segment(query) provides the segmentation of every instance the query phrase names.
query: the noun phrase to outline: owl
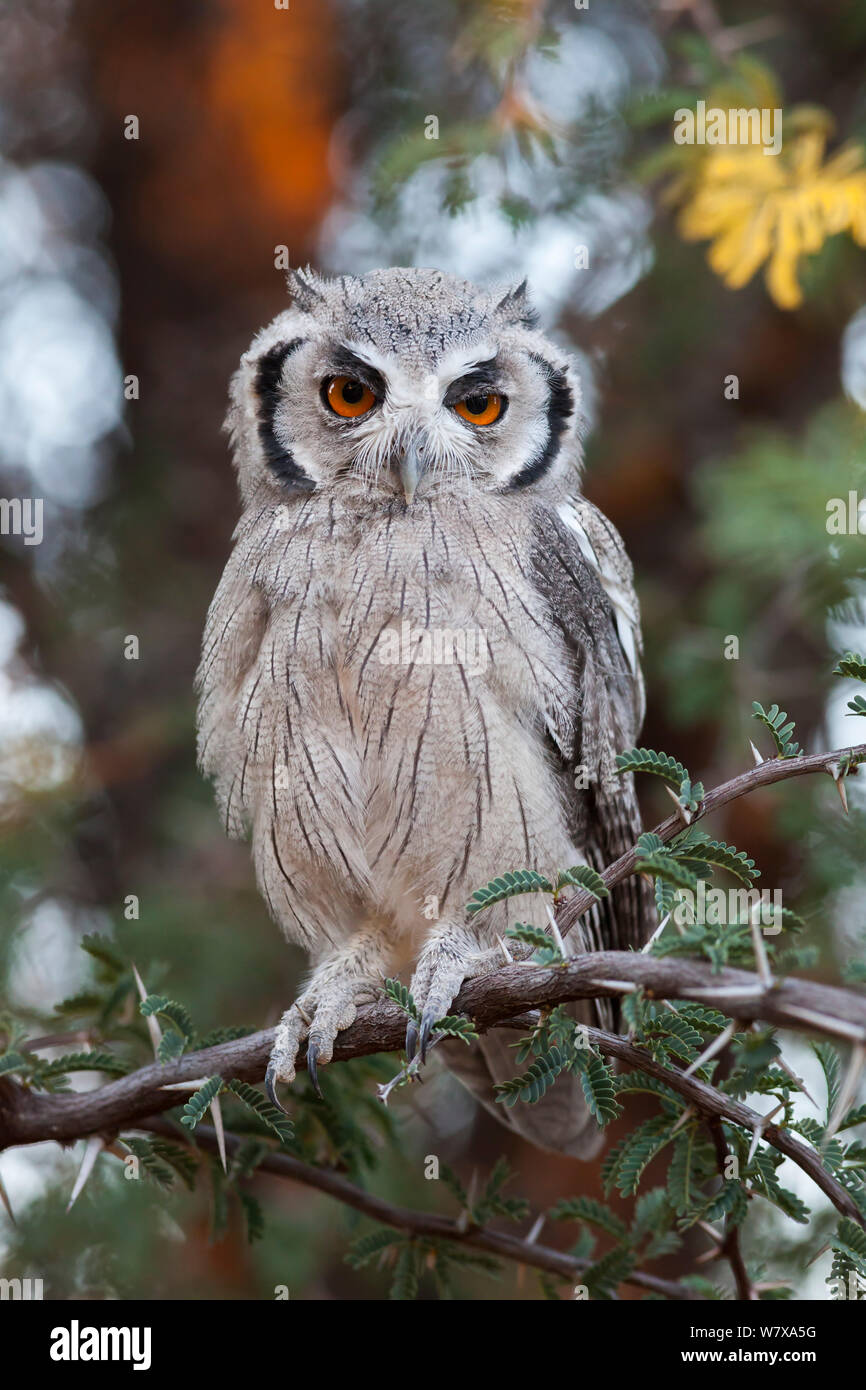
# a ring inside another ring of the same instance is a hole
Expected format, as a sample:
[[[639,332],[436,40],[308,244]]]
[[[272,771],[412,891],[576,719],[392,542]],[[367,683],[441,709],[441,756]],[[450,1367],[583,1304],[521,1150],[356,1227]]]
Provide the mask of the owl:
[[[635,742],[643,714],[639,617],[630,564],[615,528],[580,492],[580,386],[574,362],[540,333],[525,287],[486,289],[436,270],[395,268],[329,280],[308,270],[290,275],[291,305],[255,337],[232,381],[227,422],[243,506],[231,554],[208,613],[197,680],[200,767],[213,780],[226,832],[250,836],[258,888],[284,934],[309,952],[310,978],[277,1027],[266,1086],[292,1082],[302,1041],[312,1084],[360,1005],[380,997],[385,976],[408,978],[419,1016],[407,1026],[407,1055],[420,1061],[464,981],[504,963],[500,944],[515,919],[546,928],[548,912],[540,895],[510,899],[473,916],[466,908],[473,891],[504,871],[527,867],[548,874],[582,863],[602,868],[633,843],[641,828],[631,780],[616,775],[615,754]],[[539,1144],[580,1156],[594,1151],[596,1135],[576,1077],[565,1076],[538,1106],[493,1112]],[[640,946],[651,915],[643,886],[633,880],[613,891],[567,940],[570,951]],[[452,1042],[449,1066],[490,1107],[493,1083],[515,1073],[513,1052],[492,1033],[468,1050]]]

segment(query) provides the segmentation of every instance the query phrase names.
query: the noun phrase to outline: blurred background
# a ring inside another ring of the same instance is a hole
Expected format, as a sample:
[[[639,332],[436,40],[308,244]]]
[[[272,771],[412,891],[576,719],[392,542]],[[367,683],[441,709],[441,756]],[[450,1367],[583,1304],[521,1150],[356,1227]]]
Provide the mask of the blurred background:
[[[92,1045],[107,1037],[140,1064],[149,1048],[129,977],[79,947],[98,932],[158,990],[186,1003],[200,1029],[269,1025],[292,997],[305,962],[282,943],[255,891],[247,846],[228,842],[195,764],[193,679],[204,615],[228,551],[238,505],[222,427],[228,378],[255,331],[285,305],[285,264],[353,273],[384,264],[435,265],[478,280],[528,279],[545,325],[578,353],[583,380],[588,494],[616,522],[633,558],[644,617],[649,709],[642,743],[678,756],[708,787],[751,765],[752,700],[786,708],[810,752],[863,738],[844,710],[852,691],[830,675],[837,651],[864,645],[864,536],[827,534],[827,501],[866,493],[866,7],[861,0],[631,3],[553,0],[240,0],[6,0],[0,13],[0,461],[2,497],[43,499],[43,542],[0,536],[0,999],[32,1035],[79,1029]],[[212,1178],[193,1193],[123,1180],[118,1162],[106,1157],[70,1214],[63,1214],[84,1144],[63,1153],[51,1144],[0,1155],[0,1171],[18,1226],[0,1212],[1,1272],[44,1277],[46,1297],[270,1298],[277,1283],[299,1298],[385,1298],[388,1272],[348,1268],[343,1254],[365,1224],[324,1197],[263,1177],[254,1186],[268,1217],[263,1237],[251,1241],[241,1205]],[[344,1168],[395,1203],[454,1212],[445,1184],[424,1181],[424,1155],[435,1154],[468,1182],[506,1152],[533,1213],[576,1191],[601,1193],[598,1170],[534,1151],[486,1118],[445,1072],[393,1097],[386,1124],[366,1062],[325,1073],[340,1119],[297,1083],[304,1153]],[[815,977],[833,980],[866,937],[866,799],[852,782],[846,818],[830,778],[798,780],[734,803],[709,828],[755,857],[763,879],[806,919]],[[791,1278],[797,1297],[825,1297],[829,1256],[805,1269],[833,1215],[786,1165],[782,1180],[814,1206],[808,1232],[767,1210],[750,1238],[774,1278]],[[696,103],[784,108],[783,152],[675,144],[673,113]],[[459,1272],[458,1297],[540,1298],[536,1277],[507,1269],[494,1281],[472,1268]],[[667,815],[666,797],[641,786],[647,826]],[[700,1242],[656,1264],[670,1278],[688,1266]],[[786,1056],[810,1080],[817,1064],[794,1039]],[[548,1225],[542,1239],[567,1248],[569,1233]]]

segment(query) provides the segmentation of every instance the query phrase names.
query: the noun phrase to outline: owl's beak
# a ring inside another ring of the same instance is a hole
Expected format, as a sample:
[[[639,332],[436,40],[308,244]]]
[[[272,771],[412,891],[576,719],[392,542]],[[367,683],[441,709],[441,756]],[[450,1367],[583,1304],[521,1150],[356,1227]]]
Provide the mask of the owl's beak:
[[[399,460],[398,466],[399,476],[407,506],[412,502],[418,483],[426,468],[426,464],[420,456],[419,451],[415,445],[410,445],[404,451]]]

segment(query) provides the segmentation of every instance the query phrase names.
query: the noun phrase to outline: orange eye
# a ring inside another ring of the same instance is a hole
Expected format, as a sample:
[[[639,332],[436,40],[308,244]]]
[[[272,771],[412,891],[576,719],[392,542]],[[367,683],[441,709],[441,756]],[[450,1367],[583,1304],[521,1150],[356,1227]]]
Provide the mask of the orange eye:
[[[502,411],[502,397],[495,393],[471,395],[455,404],[454,409],[462,418],[475,425],[488,425],[494,422],[500,415]]]
[[[327,383],[326,396],[329,405],[333,411],[343,418],[356,418],[366,414],[375,403],[376,398],[371,390],[361,382],[348,376],[336,376]]]

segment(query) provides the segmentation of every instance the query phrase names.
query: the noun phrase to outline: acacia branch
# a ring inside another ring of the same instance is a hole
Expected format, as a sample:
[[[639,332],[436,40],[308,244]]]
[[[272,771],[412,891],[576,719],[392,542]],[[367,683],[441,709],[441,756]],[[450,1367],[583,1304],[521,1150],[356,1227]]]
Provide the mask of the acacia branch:
[[[818,772],[828,773],[835,778],[840,764],[847,759],[866,758],[866,743],[821,754],[803,755],[789,759],[775,758],[767,760],[708,792],[690,818],[693,823],[730,802],[756,790],[791,778]],[[558,914],[558,922],[563,935],[567,934],[596,900],[592,894],[584,890],[577,893],[562,906]],[[637,852],[633,847],[603,871],[602,877],[607,887],[611,888],[636,872]],[[653,833],[666,843],[684,829],[681,817],[675,813],[653,829]]]
[[[757,1294],[752,1286],[742,1253],[739,1236],[739,1227],[728,1212],[725,1222],[725,1232],[719,1248],[719,1257],[727,1258],[733,1275],[738,1297],[741,1301],[751,1301],[757,1299]],[[715,1150],[720,1176],[725,1182],[725,1169],[729,1155],[720,1119],[716,1115],[707,1121]]]
[[[432,1213],[419,1212],[391,1204],[351,1182],[332,1168],[313,1166],[283,1152],[267,1155],[257,1166],[255,1172],[266,1172],[318,1190],[380,1223],[415,1237],[449,1241],[571,1280],[579,1279],[592,1263],[514,1235],[471,1224],[464,1226],[460,1221]],[[693,1301],[702,1297],[686,1286],[640,1271],[632,1271],[623,1282],[671,1299]],[[178,1140],[177,1128],[164,1120],[156,1118],[142,1123],[135,1128]],[[200,1123],[195,1130],[196,1144],[213,1153],[219,1152],[216,1130]],[[225,1133],[226,1152],[233,1154],[242,1141],[232,1133]]]
[[[689,999],[735,1014],[742,1020],[761,1019],[787,1028],[834,1032],[837,1037],[866,1039],[866,997],[855,992],[801,980],[788,980],[767,986],[753,973],[729,967],[714,974],[708,963],[622,952],[601,952],[573,958],[563,965],[548,967],[518,962],[466,983],[452,1007],[470,1016],[479,1032],[508,1024],[526,1011],[589,998],[617,996],[641,985],[649,997]],[[263,1080],[275,1030],[266,1030],[187,1055],[165,1065],[154,1063],[91,1092],[49,1095],[0,1077],[0,1148],[52,1139],[65,1142],[95,1134],[110,1137],[178,1104],[178,1092],[164,1090],[165,1085],[216,1074],[253,1083]],[[702,1114],[716,1115],[754,1131],[762,1116],[694,1077],[654,1061],[648,1050],[613,1034],[588,1027],[589,1040],[603,1052],[664,1081]],[[379,1052],[400,1051],[405,1039],[405,1014],[385,999],[360,1010],[354,1023],[339,1035],[334,1050],[335,1062]],[[817,1154],[782,1128],[771,1124],[762,1131],[766,1141],[799,1164],[842,1213],[863,1224],[863,1218],[849,1193],[826,1170]]]
[[[640,987],[649,998],[694,1000],[745,1021],[763,1020],[775,1026],[820,1033],[856,1043],[866,1042],[866,998],[854,992],[803,980],[766,981],[751,972],[730,968],[713,972],[707,962],[619,952],[585,954],[552,968],[519,962],[466,982],[454,1003],[453,1010],[470,1016],[479,1032],[513,1023],[516,1015],[583,999],[618,996]],[[154,1116],[179,1104],[177,1092],[164,1089],[167,1085],[214,1074],[254,1083],[262,1080],[273,1041],[273,1030],[266,1030],[190,1054],[168,1064],[153,1064],[87,1093],[48,1094],[0,1077],[0,1149],[52,1139],[62,1143],[96,1134],[111,1138],[121,1131],[156,1123]],[[660,1079],[708,1119],[724,1119],[762,1133],[764,1140],[801,1166],[841,1212],[862,1225],[866,1223],[849,1193],[824,1167],[817,1153],[778,1125],[764,1125],[760,1115],[693,1076],[654,1061],[646,1049],[601,1030],[587,1029],[591,1041],[603,1052]],[[816,771],[836,772],[843,757],[866,756],[866,744],[849,749],[794,759],[767,761],[708,793],[693,820],[757,788]],[[333,1061],[403,1048],[406,1015],[385,999],[360,1010],[354,1023],[338,1036]],[[635,871],[636,855],[632,849],[603,873],[609,888]],[[596,899],[579,892],[560,911],[565,932]],[[333,1183],[346,1180],[310,1167],[309,1183],[340,1196]],[[676,814],[655,829],[662,841],[670,840],[682,826]],[[280,1164],[285,1174],[298,1160],[276,1153],[266,1162]],[[402,1230],[406,1222],[435,1220],[395,1209]],[[513,1237],[484,1232],[484,1240],[509,1241],[527,1245]],[[355,1189],[356,1205],[377,1201]],[[54,1037],[29,1044],[33,1049],[62,1041]]]

